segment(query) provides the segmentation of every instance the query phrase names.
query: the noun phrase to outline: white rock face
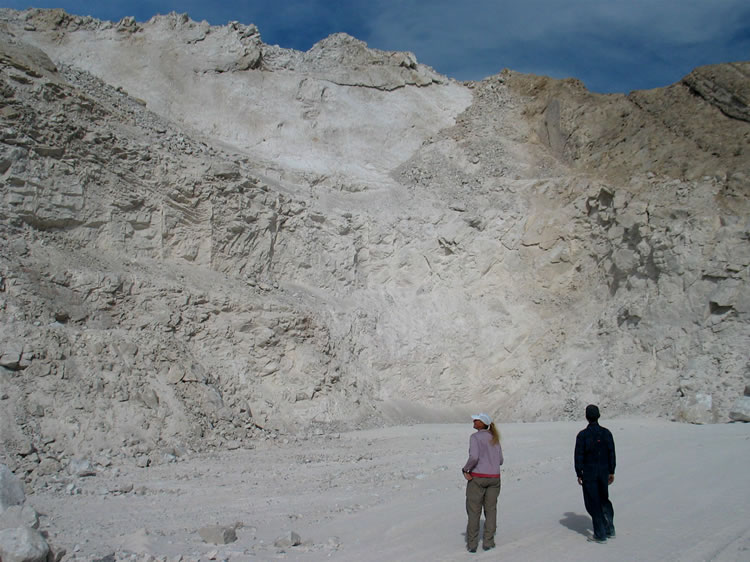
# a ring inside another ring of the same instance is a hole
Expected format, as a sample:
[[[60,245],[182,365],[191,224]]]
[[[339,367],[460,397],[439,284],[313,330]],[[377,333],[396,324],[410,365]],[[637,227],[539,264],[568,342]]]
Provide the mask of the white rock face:
[[[32,482],[86,457],[94,470],[111,455],[125,455],[140,467],[173,460],[194,448],[251,446],[254,439],[393,421],[465,419],[468,412],[486,410],[502,421],[576,418],[590,401],[612,415],[662,415],[697,423],[724,421],[750,376],[747,361],[750,241],[750,122],[746,119],[748,63],[697,69],[680,84],[627,96],[590,94],[576,81],[504,73],[477,83],[457,83],[418,63],[412,54],[375,51],[348,35],[333,35],[304,53],[264,45],[256,27],[233,24],[216,28],[172,13],[140,25],[127,19],[115,24],[50,11],[2,12],[0,166],[4,186],[0,198],[0,425],[8,463]],[[723,91],[735,93],[736,109],[728,109]]]
[[[344,34],[334,35],[314,46],[308,53],[284,53],[262,44],[256,27],[236,24],[220,27],[204,25],[172,13],[131,28],[97,24],[76,26],[54,50],[53,60],[85,69],[110,84],[124,88],[130,95],[146,101],[150,110],[252,157],[285,172],[304,172],[317,182],[324,181],[337,188],[342,183],[357,183],[342,189],[384,188],[391,184],[388,171],[406,160],[427,137],[452,124],[456,116],[471,103],[471,94],[464,88],[439,76],[403,53],[383,53],[367,49],[365,44]],[[46,37],[34,33],[25,38],[46,47]],[[252,52],[252,62],[245,68],[237,63]],[[49,13],[30,18],[49,24]]]

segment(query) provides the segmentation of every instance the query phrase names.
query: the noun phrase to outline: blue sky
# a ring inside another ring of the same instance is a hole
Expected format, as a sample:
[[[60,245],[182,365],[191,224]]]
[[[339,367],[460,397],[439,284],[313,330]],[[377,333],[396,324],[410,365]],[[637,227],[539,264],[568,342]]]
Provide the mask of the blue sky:
[[[624,92],[673,84],[697,66],[750,59],[750,0],[321,0],[277,0],[273,2],[249,0],[103,0],[98,1],[60,0],[53,1],[3,0],[0,6],[10,8],[63,8],[69,13],[116,21],[128,15],[144,22],[155,14],[188,13],[193,20],[222,25],[233,20],[257,24],[264,42],[307,51],[315,42],[335,32],[345,31],[377,49],[412,51],[420,62],[429,65],[439,72],[459,80],[479,80],[508,68],[521,72],[548,75],[556,78],[573,77],[581,79],[592,92]]]

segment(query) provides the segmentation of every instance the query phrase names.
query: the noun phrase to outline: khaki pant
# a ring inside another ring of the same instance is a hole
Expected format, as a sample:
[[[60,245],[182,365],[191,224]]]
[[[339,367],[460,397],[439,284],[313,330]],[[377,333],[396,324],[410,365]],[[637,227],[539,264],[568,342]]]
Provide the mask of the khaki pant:
[[[481,514],[484,509],[485,521],[483,539],[483,548],[490,548],[495,546],[494,540],[497,524],[497,503],[501,487],[501,478],[487,478],[475,477],[467,482],[466,493],[466,508],[468,519],[466,535],[468,549],[477,549]]]

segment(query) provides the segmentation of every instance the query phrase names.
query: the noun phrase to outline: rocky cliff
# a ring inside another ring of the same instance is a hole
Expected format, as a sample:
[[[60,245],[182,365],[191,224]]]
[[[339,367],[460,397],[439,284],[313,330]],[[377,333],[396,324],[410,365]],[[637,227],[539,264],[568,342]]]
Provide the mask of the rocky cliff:
[[[587,402],[596,401],[608,415],[659,415],[692,422],[724,421],[750,379],[747,350],[750,333],[750,62],[702,67],[670,87],[618,96],[591,94],[578,82],[504,72],[480,82],[460,83],[439,75],[408,53],[380,52],[345,34],[331,36],[303,53],[266,45],[253,25],[210,26],[177,14],[113,23],[33,8],[24,12],[0,10],[0,327],[0,459],[32,480],[53,474],[77,455],[100,460],[123,454],[144,467],[198,448],[251,446],[254,440],[355,425],[416,420],[456,420],[470,410],[490,410],[502,421],[577,418]]]

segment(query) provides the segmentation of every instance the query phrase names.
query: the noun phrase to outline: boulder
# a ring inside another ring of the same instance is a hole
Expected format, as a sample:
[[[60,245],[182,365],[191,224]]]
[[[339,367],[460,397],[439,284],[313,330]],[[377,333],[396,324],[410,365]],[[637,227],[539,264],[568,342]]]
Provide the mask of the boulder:
[[[237,540],[235,528],[231,526],[221,526],[217,525],[215,526],[210,526],[199,529],[198,532],[204,542],[214,544],[228,544]]]
[[[25,500],[25,495],[22,483],[18,477],[5,465],[0,464],[0,513],[12,506],[21,505]]]
[[[68,467],[68,470],[71,475],[81,477],[94,476],[96,475],[96,471],[92,465],[91,462],[85,459],[72,459]]]
[[[19,342],[14,342],[4,342],[2,347],[0,349],[0,366],[10,370],[17,370],[21,368],[21,363],[23,352],[23,344]]]
[[[750,396],[745,395],[737,400],[732,407],[729,413],[730,419],[734,421],[750,422]]]
[[[0,559],[4,562],[46,562],[49,551],[49,547],[45,539],[37,530],[27,527],[19,527],[0,531]]]
[[[25,505],[16,505],[8,508],[0,514],[0,530],[21,527],[27,527],[37,529],[39,526],[39,517],[37,513],[31,506]]]
[[[299,534],[293,531],[291,531],[276,538],[274,542],[274,546],[281,548],[286,548],[301,545],[301,538]]]
[[[676,421],[697,424],[713,423],[715,421],[713,410],[713,400],[711,395],[701,393],[697,393],[693,395],[686,397],[681,400],[674,417]]]

